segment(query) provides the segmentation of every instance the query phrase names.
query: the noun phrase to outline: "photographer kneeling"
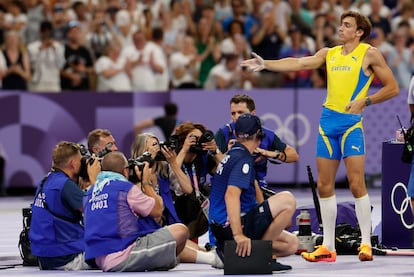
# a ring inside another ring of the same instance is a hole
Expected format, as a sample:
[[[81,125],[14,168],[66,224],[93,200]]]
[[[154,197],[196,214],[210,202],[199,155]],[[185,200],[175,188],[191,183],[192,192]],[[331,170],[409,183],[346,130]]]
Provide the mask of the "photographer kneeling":
[[[171,189],[173,190],[175,199],[174,205],[180,220],[189,228],[191,240],[196,240],[202,235],[208,231],[208,201],[210,186],[208,182],[208,174],[213,174],[216,163],[213,157],[215,153],[211,153],[211,149],[217,149],[213,133],[200,123],[185,122],[177,126],[175,133],[178,139],[177,156],[177,163],[181,165],[181,170],[189,177],[190,185],[182,183],[173,173],[170,179],[171,181]]]
[[[43,179],[38,186],[32,208],[32,212],[31,226],[29,235],[31,246],[32,254],[38,257],[39,265],[40,269],[49,270],[53,269],[60,270],[77,270],[88,269],[91,267],[85,262],[84,255],[84,228],[82,222],[82,204],[84,193],[79,187],[77,183],[81,167],[81,160],[82,158],[79,145],[71,142],[64,141],[57,144],[53,150],[52,159],[53,159],[52,170]],[[93,163],[88,163],[87,169],[91,182],[95,180],[100,168],[99,162],[95,159]]]

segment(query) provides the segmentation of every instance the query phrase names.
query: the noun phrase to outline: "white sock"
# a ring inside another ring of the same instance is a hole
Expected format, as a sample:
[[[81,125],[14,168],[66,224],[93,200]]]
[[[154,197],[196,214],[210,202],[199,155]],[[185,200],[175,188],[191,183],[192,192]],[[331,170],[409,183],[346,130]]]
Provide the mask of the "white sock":
[[[206,251],[196,250],[196,263],[203,264],[207,264],[214,265],[215,261],[215,251]]]
[[[368,194],[365,195],[359,198],[355,198],[355,208],[356,214],[360,228],[361,232],[361,244],[365,243],[371,246],[371,230],[372,226],[371,217],[371,204],[370,199]]]
[[[323,245],[327,247],[331,251],[335,251],[335,231],[337,212],[337,208],[336,195],[325,198],[320,198],[321,217],[322,221],[323,229]]]

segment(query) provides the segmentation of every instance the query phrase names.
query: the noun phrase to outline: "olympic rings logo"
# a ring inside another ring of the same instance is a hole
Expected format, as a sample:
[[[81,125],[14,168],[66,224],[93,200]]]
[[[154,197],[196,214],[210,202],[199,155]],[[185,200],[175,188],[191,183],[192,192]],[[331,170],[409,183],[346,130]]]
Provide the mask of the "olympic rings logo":
[[[274,122],[277,126],[274,132],[288,144],[291,145],[295,145],[296,142],[299,147],[306,144],[311,134],[311,128],[310,123],[308,119],[305,115],[298,113],[293,113],[287,116],[287,117],[283,123],[282,119],[278,115],[271,113],[266,113],[261,116],[261,120],[265,121],[269,120]],[[300,128],[303,133],[300,138],[297,138],[297,134],[294,133],[294,130],[292,130],[288,127],[293,126],[295,121],[301,124]]]
[[[411,210],[411,200],[407,193],[407,189],[405,185],[403,183],[399,182],[395,184],[391,192],[391,204],[393,209],[395,213],[399,215],[402,223],[403,225],[406,229],[410,229],[414,228],[414,223],[410,225],[405,221],[404,216],[405,212],[410,208]],[[403,199],[399,208],[397,208],[395,201],[395,194],[398,188],[401,188],[404,192],[405,198]]]

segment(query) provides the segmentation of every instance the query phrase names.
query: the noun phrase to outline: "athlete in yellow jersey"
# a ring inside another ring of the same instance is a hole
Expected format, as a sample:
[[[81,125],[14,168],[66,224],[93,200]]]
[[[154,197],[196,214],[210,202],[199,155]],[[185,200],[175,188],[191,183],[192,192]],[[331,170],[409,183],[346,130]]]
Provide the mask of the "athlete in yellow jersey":
[[[241,66],[257,71],[264,69],[275,71],[294,71],[316,69],[325,64],[327,75],[327,95],[321,114],[317,144],[317,160],[318,176],[317,185],[320,198],[321,213],[324,231],[323,243],[314,252],[301,254],[306,260],[314,262],[322,261],[331,262],[336,261],[335,238],[335,228],[337,212],[337,206],[335,192],[335,176],[342,158],[345,164],[350,189],[355,199],[355,205],[356,215],[360,226],[362,239],[359,249],[359,260],[364,261],[373,260],[372,255],[370,234],[371,228],[371,205],[364,179],[365,144],[362,125],[362,114],[365,107],[388,100],[399,93],[398,85],[389,67],[378,49],[361,42],[370,35],[371,25],[366,17],[356,12],[349,11],[342,14],[339,32],[339,38],[341,45],[331,48],[322,48],[312,56],[297,58],[286,58],[278,60],[264,60],[253,52],[254,58],[242,62]],[[374,74],[381,80],[383,87],[373,94],[367,96],[367,91],[371,83]]]

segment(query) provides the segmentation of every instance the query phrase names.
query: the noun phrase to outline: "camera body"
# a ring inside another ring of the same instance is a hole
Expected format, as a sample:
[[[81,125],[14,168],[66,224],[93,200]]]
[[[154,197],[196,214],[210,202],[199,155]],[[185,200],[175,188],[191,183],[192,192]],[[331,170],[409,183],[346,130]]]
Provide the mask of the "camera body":
[[[202,154],[203,152],[207,152],[202,149],[202,143],[210,142],[211,141],[215,139],[214,134],[211,130],[206,130],[200,137],[195,144],[190,147],[190,152],[198,154]]]
[[[91,165],[94,161],[95,158],[98,158],[99,162],[107,153],[111,152],[111,150],[109,146],[105,146],[105,148],[97,153],[96,152],[95,157],[93,157],[89,150],[83,145],[79,144],[81,156],[82,156],[81,163],[81,167],[79,175],[81,177],[86,181],[89,181],[89,177],[87,172],[87,168],[88,164]]]
[[[173,150],[179,149],[179,140],[177,135],[172,135],[165,141],[161,141],[159,142],[160,148],[164,147],[164,146]],[[163,155],[161,151],[159,151],[155,157],[154,160],[157,161],[166,161],[166,159],[164,155]]]
[[[129,172],[128,176],[128,180],[133,183],[137,183],[141,179],[137,175],[135,171],[135,166],[137,166],[141,172],[145,166],[144,162],[148,162],[151,168],[154,161],[151,156],[151,152],[144,152],[142,155],[134,159],[129,159],[128,162],[128,168]]]
[[[160,147],[161,147],[165,146],[174,150],[178,148],[179,148],[179,140],[177,135],[171,135],[166,141],[162,141],[159,143]]]

